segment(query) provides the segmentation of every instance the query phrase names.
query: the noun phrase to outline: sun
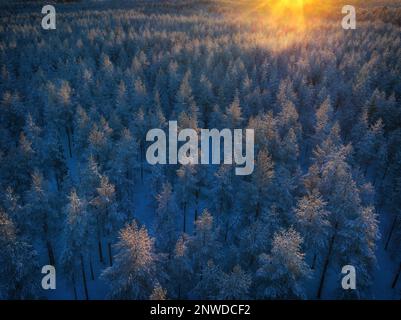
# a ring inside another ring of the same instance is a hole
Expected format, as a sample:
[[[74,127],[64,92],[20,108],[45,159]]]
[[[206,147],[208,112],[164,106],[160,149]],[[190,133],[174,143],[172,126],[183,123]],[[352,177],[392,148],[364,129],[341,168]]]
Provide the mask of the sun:
[[[305,2],[304,0],[279,0],[271,1],[265,0],[265,2],[273,4],[272,5],[273,9],[280,10],[287,10],[297,12],[303,11],[304,6]]]
[[[281,27],[286,28],[294,29],[300,31],[304,30],[306,25],[305,16],[305,7],[307,0],[275,0],[271,1],[267,0],[262,0],[263,2],[267,2],[270,10],[269,19],[271,19],[272,24],[280,25]]]
[[[252,18],[256,16],[261,17],[273,27],[279,26],[282,28],[300,31],[304,29],[306,24],[305,11],[306,6],[317,0],[237,0],[233,5],[239,9],[241,18],[246,19]]]
[[[299,43],[305,43],[310,38],[310,34],[316,30],[319,25],[319,19],[322,4],[317,0],[220,0],[226,10],[225,13],[229,21],[235,25],[244,27],[247,39],[251,42],[261,46],[268,47],[275,51],[281,51]],[[334,0],[324,0],[328,2]]]
[[[219,0],[223,12],[226,16],[227,20],[233,24],[244,28],[244,34],[249,42],[263,47],[267,47],[274,51],[279,52],[299,43],[304,43],[308,41],[309,31],[313,31],[314,27],[314,23],[310,17],[319,16],[312,13],[318,4],[318,0]]]

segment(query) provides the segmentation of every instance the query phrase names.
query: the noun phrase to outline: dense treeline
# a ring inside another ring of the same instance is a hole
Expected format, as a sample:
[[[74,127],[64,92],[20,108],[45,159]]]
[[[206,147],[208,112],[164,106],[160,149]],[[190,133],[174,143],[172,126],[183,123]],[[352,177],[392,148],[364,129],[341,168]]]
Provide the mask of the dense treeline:
[[[376,248],[380,238],[379,221],[391,221],[381,239],[397,264],[401,261],[400,239],[401,175],[401,32],[396,23],[362,22],[355,31],[343,31],[338,22],[331,21],[307,32],[292,34],[258,20],[234,21],[203,11],[182,11],[178,14],[165,13],[155,4],[155,11],[128,10],[58,11],[56,31],[41,30],[41,12],[2,16],[0,29],[1,93],[0,132],[0,263],[4,268],[0,276],[0,298],[20,298],[41,297],[39,262],[56,265],[62,272],[74,297],[90,297],[87,281],[106,281],[110,297],[127,299],[194,298],[210,299],[277,298],[370,298],[376,266]],[[153,128],[165,128],[169,120],[177,120],[180,128],[255,128],[255,171],[250,177],[235,176],[232,166],[151,166],[146,163],[146,132]],[[345,296],[340,281],[329,281],[329,273],[339,277],[342,265],[355,265],[358,275],[358,289]],[[393,288],[397,287],[400,269],[393,276]]]

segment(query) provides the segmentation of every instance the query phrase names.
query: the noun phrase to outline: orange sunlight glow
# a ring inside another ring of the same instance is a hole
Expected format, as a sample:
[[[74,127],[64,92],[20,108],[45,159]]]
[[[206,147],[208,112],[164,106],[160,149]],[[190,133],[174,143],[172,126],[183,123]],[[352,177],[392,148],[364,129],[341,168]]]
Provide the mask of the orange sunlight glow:
[[[271,11],[269,17],[273,23],[278,24],[299,31],[304,30],[305,26],[304,6],[305,6],[304,0],[279,0],[273,1],[263,0],[263,2],[270,3],[271,7]]]
[[[308,34],[307,30],[314,26],[308,19],[312,16],[318,16],[318,14],[311,15],[311,12],[315,13],[314,11],[318,5],[318,0],[239,0],[230,3],[235,8],[232,12],[231,20],[235,22],[237,21],[252,24],[250,37],[259,43],[265,45],[280,51],[296,43],[304,41]]]
[[[272,24],[280,23],[284,26],[295,28],[304,28],[305,24],[305,19],[304,14],[305,6],[316,0],[245,0],[237,1],[237,5],[240,9],[241,15],[244,18],[256,15],[264,15],[267,20]]]

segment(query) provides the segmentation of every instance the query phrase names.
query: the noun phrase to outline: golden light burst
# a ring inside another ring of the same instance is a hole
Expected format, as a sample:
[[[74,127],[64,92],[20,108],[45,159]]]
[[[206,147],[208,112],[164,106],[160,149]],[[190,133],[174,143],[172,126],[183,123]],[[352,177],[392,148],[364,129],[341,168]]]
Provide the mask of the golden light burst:
[[[318,4],[318,0],[238,0],[232,3],[232,16],[230,17],[233,22],[238,21],[251,24],[253,33],[250,38],[258,37],[258,43],[263,43],[278,50],[282,50],[295,43],[300,42],[307,36],[309,29],[313,24],[309,21],[311,14]],[[227,5],[231,0],[226,0]],[[262,34],[265,36],[260,36]]]
[[[276,23],[280,23],[284,27],[288,27],[293,28],[299,30],[304,30],[305,26],[304,5],[305,6],[304,0],[278,0],[274,1],[262,0],[265,2],[271,3],[271,7],[270,18]]]

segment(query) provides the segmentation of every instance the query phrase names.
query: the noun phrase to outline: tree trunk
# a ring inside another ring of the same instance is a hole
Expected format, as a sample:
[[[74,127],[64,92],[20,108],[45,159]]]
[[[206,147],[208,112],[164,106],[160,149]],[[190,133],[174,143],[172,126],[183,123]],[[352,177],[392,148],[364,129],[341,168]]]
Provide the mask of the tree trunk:
[[[313,257],[311,268],[313,271],[315,269],[317,257],[317,256],[316,252]]]
[[[69,155],[71,159],[72,157],[72,152],[71,139],[71,135],[70,130],[67,126],[66,129],[66,130],[68,142]]]
[[[383,175],[382,178],[383,181],[386,177],[388,172],[389,165],[387,164]]]
[[[198,212],[199,196],[199,190],[196,190],[195,195],[195,214],[194,219],[195,223],[198,217]]]
[[[329,264],[332,252],[333,246],[335,239],[335,234],[334,234],[331,239],[330,241],[328,253],[324,263],[323,269],[320,281],[317,295],[317,299],[320,299],[321,297],[322,292],[325,280],[326,274]]]
[[[254,265],[255,261],[255,255],[251,254],[249,262],[249,266],[252,267]]]
[[[55,173],[55,177],[56,181],[57,191],[60,191],[61,188],[60,187],[61,176],[60,178],[59,175],[56,171]]]
[[[46,216],[42,226],[43,227],[43,231],[44,239],[45,240],[48,253],[49,260],[49,264],[53,266],[55,266],[55,262],[54,253],[51,243],[48,236],[48,231],[47,216]]]
[[[97,228],[98,246],[98,251],[100,263],[102,263],[103,265],[104,262],[102,250],[101,235],[101,229],[99,221],[99,217],[97,215],[96,221],[97,219]]]
[[[74,294],[74,299],[77,300],[78,300],[76,285],[75,280],[75,272],[73,272],[72,277],[73,290]]]
[[[90,270],[91,280],[94,281],[95,277],[94,278],[94,273],[92,261],[92,260],[91,256],[89,262],[90,266]]]
[[[255,214],[256,219],[258,219],[260,215],[260,203],[258,200],[257,204]]]
[[[55,260],[53,248],[51,243],[50,240],[47,240],[46,242],[50,265],[55,266]]]
[[[104,261],[102,251],[102,246],[100,238],[98,241],[98,250],[100,263],[104,264],[103,263]]]
[[[227,243],[229,229],[229,225],[228,220],[226,223],[224,237],[224,242]]]
[[[389,233],[384,249],[387,250],[389,244],[394,230],[395,228],[398,216],[399,215],[396,215],[393,220]]]
[[[398,269],[398,270],[394,279],[392,283],[392,287],[390,288],[394,289],[396,285],[400,275],[401,271],[401,261]]]
[[[140,167],[141,181],[143,184],[143,177],[144,175],[143,170],[144,172],[143,163],[143,158],[144,148],[142,140],[140,143]]]
[[[183,231],[185,234],[186,230],[186,202],[184,202],[183,207]]]
[[[89,298],[87,284],[86,277],[84,267],[84,263],[82,253],[80,256],[81,263],[81,267],[82,273],[83,284],[85,295],[86,300],[89,300]]]
[[[113,263],[112,258],[112,251],[111,244],[109,241],[107,244],[108,248],[109,262],[109,263],[111,267]]]

